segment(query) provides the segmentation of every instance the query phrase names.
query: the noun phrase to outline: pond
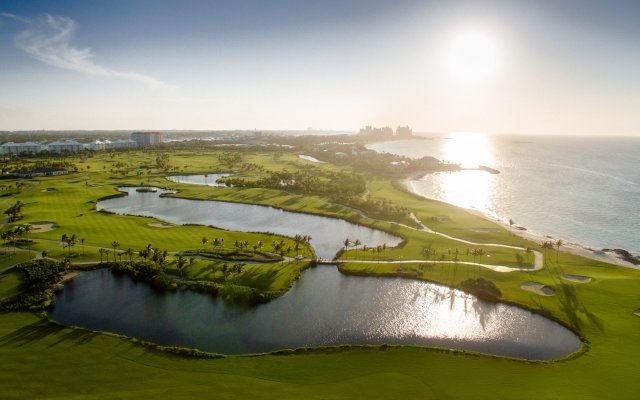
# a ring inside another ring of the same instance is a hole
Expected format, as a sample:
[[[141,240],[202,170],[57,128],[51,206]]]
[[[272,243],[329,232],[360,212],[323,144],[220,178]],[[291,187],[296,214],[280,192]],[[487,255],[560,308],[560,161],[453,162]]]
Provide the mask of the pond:
[[[225,187],[225,185],[217,182],[218,179],[233,175],[232,173],[217,173],[219,174],[193,175],[179,175],[167,176],[167,180],[178,183],[190,184],[203,185],[215,187]]]
[[[48,316],[61,323],[96,330],[114,332],[165,345],[176,345],[225,354],[265,352],[298,347],[349,344],[384,344],[426,345],[469,350],[496,355],[539,360],[558,359],[579,349],[582,343],[571,331],[553,321],[515,306],[485,302],[461,291],[430,283],[399,278],[353,277],[341,274],[335,266],[319,266],[305,271],[289,292],[271,302],[253,307],[242,307],[205,294],[188,291],[168,292],[156,291],[146,284],[137,282],[125,275],[117,275],[106,269],[86,272],[69,282],[54,297],[54,307]]]
[[[173,224],[192,224],[209,225],[230,230],[250,232],[269,232],[292,237],[298,234],[312,236],[311,244],[314,248],[318,257],[325,258],[333,258],[340,249],[345,238],[353,240],[359,239],[363,245],[374,246],[380,245],[395,246],[401,242],[400,238],[381,231],[355,224],[339,219],[301,213],[292,212],[265,206],[206,200],[193,200],[160,196],[164,193],[175,193],[171,191],[159,189],[155,192],[137,192],[135,187],[124,187],[119,189],[129,195],[110,199],[98,202],[97,209],[123,214],[153,217]]]

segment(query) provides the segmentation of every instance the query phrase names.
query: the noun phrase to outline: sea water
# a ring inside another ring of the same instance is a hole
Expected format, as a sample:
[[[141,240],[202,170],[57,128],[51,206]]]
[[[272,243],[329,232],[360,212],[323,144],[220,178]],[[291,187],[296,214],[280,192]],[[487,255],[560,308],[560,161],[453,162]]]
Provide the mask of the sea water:
[[[369,146],[376,151],[394,153],[414,158],[429,156],[471,168],[483,165],[498,169],[499,174],[471,170],[459,172],[429,174],[411,181],[410,186],[418,194],[482,212],[488,216],[505,222],[511,219],[533,232],[595,249],[610,248],[621,248],[640,254],[640,137],[597,137],[524,135],[489,135],[473,133],[458,133],[448,135],[426,137],[421,139],[377,143]]]

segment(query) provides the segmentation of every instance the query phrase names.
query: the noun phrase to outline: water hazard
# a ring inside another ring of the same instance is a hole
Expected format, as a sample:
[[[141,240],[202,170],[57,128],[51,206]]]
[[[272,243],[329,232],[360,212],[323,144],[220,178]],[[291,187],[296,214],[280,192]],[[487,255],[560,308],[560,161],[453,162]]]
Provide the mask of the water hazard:
[[[135,187],[119,188],[129,195],[101,201],[97,204],[97,210],[104,210],[120,214],[124,214],[154,217],[161,220],[177,224],[193,224],[210,225],[224,229],[249,232],[270,232],[292,237],[298,234],[312,236],[311,244],[314,248],[318,257],[325,258],[333,258],[342,245],[344,238],[359,239],[363,245],[374,246],[385,244],[393,247],[401,242],[400,238],[381,231],[355,224],[339,219],[286,211],[272,207],[216,201],[192,200],[160,196],[164,193],[173,193],[159,188],[156,192],[137,192]]]
[[[189,291],[160,292],[143,283],[137,283],[127,276],[115,275],[109,270],[97,270],[84,273],[67,284],[54,298],[55,307],[48,316],[64,324],[119,333],[166,345],[177,345],[226,354],[265,352],[298,347],[349,344],[383,344],[426,345],[477,351],[490,354],[528,359],[553,359],[565,356],[579,349],[582,343],[570,330],[548,319],[515,306],[485,302],[463,292],[431,283],[397,278],[354,277],[341,274],[335,266],[319,266],[306,271],[289,292],[269,303],[247,308],[234,305],[208,295]]]

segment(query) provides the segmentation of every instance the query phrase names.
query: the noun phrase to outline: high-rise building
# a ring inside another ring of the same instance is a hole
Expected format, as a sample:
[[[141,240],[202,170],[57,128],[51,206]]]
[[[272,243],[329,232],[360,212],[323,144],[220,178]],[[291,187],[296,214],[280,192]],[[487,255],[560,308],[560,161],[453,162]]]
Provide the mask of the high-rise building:
[[[161,132],[133,132],[131,135],[131,139],[137,143],[137,147],[144,147],[151,146],[157,144],[161,142]]]

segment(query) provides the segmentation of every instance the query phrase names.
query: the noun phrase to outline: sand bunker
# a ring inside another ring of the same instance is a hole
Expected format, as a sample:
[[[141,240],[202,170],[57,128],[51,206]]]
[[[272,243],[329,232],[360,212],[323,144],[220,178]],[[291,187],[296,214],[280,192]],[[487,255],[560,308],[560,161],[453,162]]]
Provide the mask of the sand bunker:
[[[592,278],[587,276],[574,275],[568,274],[563,274],[562,276],[561,274],[561,278],[565,280],[577,283],[587,283],[591,282]]]
[[[169,223],[163,222],[152,222],[148,224],[149,226],[157,228],[171,228],[173,225]]]
[[[472,228],[471,230],[475,232],[484,233],[489,233],[500,232],[500,229],[496,228]]]
[[[48,222],[42,221],[44,222],[38,222],[28,223],[31,227],[31,232],[34,233],[41,233],[50,231],[56,228],[56,225],[52,222]]]
[[[55,188],[44,188],[46,189],[42,189],[41,192],[56,192],[59,190]]]
[[[520,287],[524,290],[540,295],[545,296],[551,296],[555,295],[555,290],[542,284],[535,282],[527,281],[529,282],[523,282]]]

